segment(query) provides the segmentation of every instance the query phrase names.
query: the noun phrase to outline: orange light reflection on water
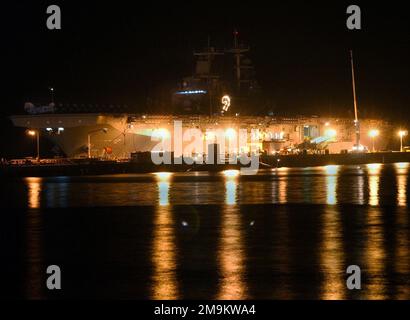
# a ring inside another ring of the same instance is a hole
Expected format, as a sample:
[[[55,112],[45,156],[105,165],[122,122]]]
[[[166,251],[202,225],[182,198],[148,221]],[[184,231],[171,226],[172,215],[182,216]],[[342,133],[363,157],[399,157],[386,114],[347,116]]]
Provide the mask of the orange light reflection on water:
[[[326,300],[340,300],[345,298],[346,285],[344,277],[345,276],[344,263],[344,254],[342,228],[341,213],[333,207],[329,207],[323,214],[322,226],[321,230],[322,236],[322,242],[320,250],[320,263],[323,271],[324,277],[322,284],[322,294],[321,299]]]
[[[242,299],[246,299],[246,292],[244,280],[244,256],[243,237],[241,228],[241,224],[239,212],[236,202],[236,196],[238,185],[237,174],[225,174],[225,205],[222,211],[222,219],[221,236],[218,251],[218,261],[220,265],[221,275],[221,279],[217,299],[224,299],[229,300]]]

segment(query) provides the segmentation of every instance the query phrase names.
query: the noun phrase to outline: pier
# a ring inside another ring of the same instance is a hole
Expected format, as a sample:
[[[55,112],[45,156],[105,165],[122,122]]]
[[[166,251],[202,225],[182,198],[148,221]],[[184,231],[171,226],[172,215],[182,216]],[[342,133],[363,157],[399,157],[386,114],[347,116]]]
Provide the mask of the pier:
[[[180,165],[174,164],[170,164],[156,165],[150,162],[134,162],[130,160],[122,161],[118,161],[78,159],[44,159],[39,161],[35,160],[15,160],[9,163],[3,163],[1,166],[0,175],[4,177],[55,176],[73,176],[118,174],[162,172],[217,171],[237,169],[244,167],[239,164],[195,164],[191,165],[185,164]],[[259,169],[271,169],[283,167],[311,167],[333,165],[361,165],[375,163],[379,163],[384,164],[410,162],[410,152],[378,152],[376,153],[327,154],[315,155],[310,154],[292,155],[282,155],[278,156],[266,155],[260,156],[260,162]]]

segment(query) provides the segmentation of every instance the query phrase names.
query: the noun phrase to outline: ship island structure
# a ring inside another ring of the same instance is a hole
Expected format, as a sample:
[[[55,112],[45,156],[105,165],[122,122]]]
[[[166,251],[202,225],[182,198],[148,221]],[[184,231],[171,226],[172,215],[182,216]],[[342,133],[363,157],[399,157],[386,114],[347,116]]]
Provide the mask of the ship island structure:
[[[172,95],[172,104],[177,111],[170,115],[142,113],[127,113],[119,111],[101,112],[87,112],[86,108],[55,103],[44,106],[37,106],[29,102],[25,104],[25,114],[10,116],[14,125],[36,131],[40,135],[50,139],[66,158],[130,159],[133,154],[140,152],[150,152],[158,143],[157,139],[152,139],[154,132],[160,132],[173,141],[173,129],[175,121],[182,121],[183,131],[194,128],[198,129],[203,133],[204,151],[208,150],[207,145],[215,142],[207,138],[207,134],[221,130],[228,133],[226,139],[230,139],[233,132],[245,129],[251,134],[251,130],[258,130],[258,140],[249,141],[249,149],[268,154],[323,153],[346,153],[360,149],[364,151],[371,148],[373,142],[368,133],[376,127],[380,136],[376,146],[380,151],[386,148],[387,140],[383,136],[391,131],[390,124],[385,121],[376,119],[360,119],[360,126],[357,116],[357,107],[355,102],[355,118],[333,118],[316,116],[282,117],[271,113],[264,115],[247,115],[239,111],[249,109],[259,92],[259,87],[254,77],[254,69],[247,54],[250,49],[239,43],[237,32],[235,30],[232,49],[218,50],[211,46],[208,39],[208,46],[200,52],[194,52],[195,62],[195,70],[192,76],[184,78]],[[353,84],[354,72],[352,63]]]

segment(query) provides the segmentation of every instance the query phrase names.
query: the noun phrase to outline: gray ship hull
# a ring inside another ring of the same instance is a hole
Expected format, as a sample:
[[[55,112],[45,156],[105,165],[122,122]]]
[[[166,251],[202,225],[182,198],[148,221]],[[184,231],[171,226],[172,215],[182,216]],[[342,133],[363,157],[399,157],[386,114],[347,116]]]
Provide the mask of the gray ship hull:
[[[39,130],[42,136],[45,136],[59,146],[66,156],[71,158],[88,157],[88,137],[90,133],[91,157],[106,157],[111,159],[130,158],[131,153],[141,151],[151,151],[159,142],[151,138],[153,132],[159,129],[169,131],[171,140],[173,140],[173,130],[175,121],[180,121],[183,125],[183,132],[188,129],[196,128],[205,133],[208,130],[224,130],[228,128],[253,130],[257,129],[262,133],[260,137],[260,147],[269,153],[297,146],[308,140],[314,139],[326,135],[326,131],[332,128],[337,134],[337,138],[326,144],[324,148],[329,149],[331,153],[339,153],[352,148],[355,137],[354,122],[350,119],[334,119],[315,117],[281,118],[268,117],[226,116],[216,116],[212,117],[195,115],[189,116],[135,115],[128,114],[39,114],[14,116],[10,117],[15,126]],[[391,131],[390,125],[384,121],[367,119],[361,121],[361,143],[371,149],[372,142],[368,135],[369,130],[376,128],[380,131],[376,148],[381,150],[386,148],[387,136]],[[107,129],[105,134],[103,128]]]

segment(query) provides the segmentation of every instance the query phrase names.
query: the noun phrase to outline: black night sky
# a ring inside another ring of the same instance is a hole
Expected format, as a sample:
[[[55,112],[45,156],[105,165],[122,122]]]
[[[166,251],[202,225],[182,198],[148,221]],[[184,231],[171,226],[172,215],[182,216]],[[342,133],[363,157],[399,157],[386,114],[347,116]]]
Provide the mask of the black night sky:
[[[232,41],[232,30],[238,29],[241,40],[250,46],[258,80],[266,97],[266,108],[283,115],[346,115],[352,111],[351,80],[348,51],[354,49],[357,71],[357,86],[360,112],[363,116],[384,117],[405,123],[410,119],[407,112],[410,101],[409,84],[410,58],[410,14],[402,3],[390,2],[382,4],[338,1],[316,2],[275,1],[265,2],[224,2],[196,2],[192,4],[173,1],[148,3],[113,1],[108,3],[84,1],[19,1],[2,5],[1,52],[3,86],[1,114],[22,113],[24,101],[48,103],[49,99],[48,87],[55,87],[57,102],[85,104],[127,104],[136,112],[147,111],[147,99],[166,99],[170,91],[182,77],[192,73],[193,63],[192,50],[206,46],[208,34],[216,47],[229,47]],[[346,27],[346,7],[351,4],[359,4],[362,10],[362,31],[349,31]],[[49,31],[46,27],[46,7],[51,4],[58,4],[62,12],[62,30]],[[167,106],[159,103],[160,111]]]

